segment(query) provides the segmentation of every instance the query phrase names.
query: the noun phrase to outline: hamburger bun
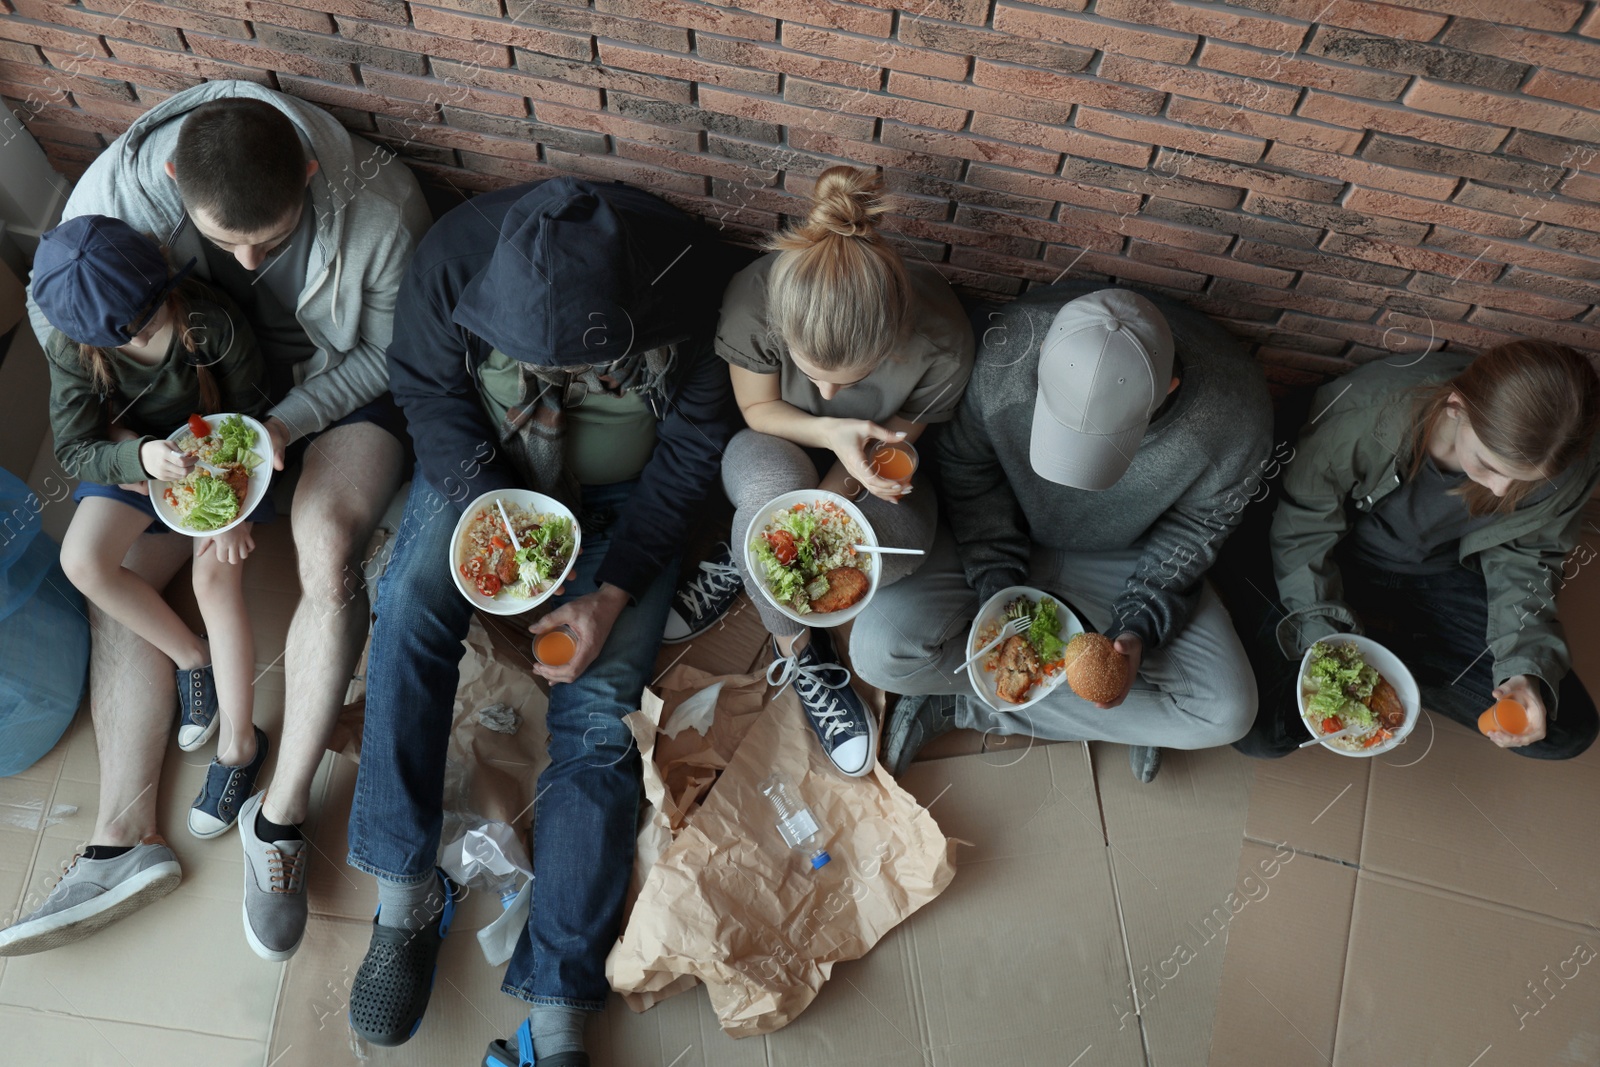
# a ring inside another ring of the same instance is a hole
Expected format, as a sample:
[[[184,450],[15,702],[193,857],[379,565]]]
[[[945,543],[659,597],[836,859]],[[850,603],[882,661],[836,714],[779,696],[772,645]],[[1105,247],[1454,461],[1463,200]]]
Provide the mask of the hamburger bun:
[[[1080,633],[1071,639],[1065,649],[1064,658],[1067,681],[1074,692],[1084,699],[1096,703],[1105,703],[1116,699],[1122,692],[1127,682],[1128,660],[1116,651],[1111,640],[1098,633]]]

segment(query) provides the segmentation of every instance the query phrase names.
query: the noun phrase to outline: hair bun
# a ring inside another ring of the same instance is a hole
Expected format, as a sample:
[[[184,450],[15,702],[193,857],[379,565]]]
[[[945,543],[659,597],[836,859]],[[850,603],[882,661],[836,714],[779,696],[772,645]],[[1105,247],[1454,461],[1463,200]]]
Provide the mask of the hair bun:
[[[830,168],[818,177],[812,197],[813,205],[803,228],[815,240],[827,234],[848,237],[870,238],[875,235],[875,217],[886,209],[879,199],[884,184],[877,174],[854,167],[841,165]]]

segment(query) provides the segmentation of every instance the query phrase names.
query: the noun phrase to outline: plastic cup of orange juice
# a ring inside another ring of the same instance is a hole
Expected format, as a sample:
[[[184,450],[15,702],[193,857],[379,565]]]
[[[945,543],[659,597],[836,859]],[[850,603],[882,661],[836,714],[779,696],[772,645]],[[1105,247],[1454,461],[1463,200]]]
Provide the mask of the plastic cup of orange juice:
[[[919,457],[913,445],[904,441],[892,442],[876,441],[869,449],[867,460],[876,474],[886,479],[903,485],[909,483],[919,464]]]
[[[904,486],[908,485],[919,466],[919,455],[910,442],[873,440],[867,447],[866,460],[868,467],[880,477]],[[854,498],[855,503],[864,500],[870,493],[864,486]]]
[[[1498,730],[1514,735],[1519,735],[1527,729],[1528,723],[1526,711],[1521,704],[1508,698],[1502,698],[1493,706],[1481,714],[1478,721],[1478,727],[1481,733],[1488,735],[1493,731]]]
[[[570,662],[576,653],[576,641],[572,630],[567,625],[539,634],[533,642],[533,652],[536,662],[547,667],[561,667]]]

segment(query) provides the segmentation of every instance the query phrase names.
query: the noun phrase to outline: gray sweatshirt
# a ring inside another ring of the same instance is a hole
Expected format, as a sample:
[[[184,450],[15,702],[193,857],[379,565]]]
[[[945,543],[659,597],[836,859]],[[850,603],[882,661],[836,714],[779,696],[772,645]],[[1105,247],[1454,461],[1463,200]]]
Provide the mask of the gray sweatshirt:
[[[388,391],[385,352],[390,342],[397,291],[416,243],[432,221],[415,177],[393,153],[352,135],[331,115],[317,106],[246,81],[212,81],[184,91],[150,109],[94,161],[69,198],[61,219],[92,213],[115,216],[164,243],[185,214],[176,185],[163,168],[173,156],[182,117],[203,103],[232,96],[262,99],[285,113],[310,143],[319,168],[309,187],[317,228],[295,316],[317,351],[295,370],[296,385],[267,415],[278,417],[288,428],[292,439],[320,430]],[[191,224],[185,227],[169,251],[176,265],[196,258],[195,275],[209,279],[202,238]],[[33,300],[30,288],[27,308],[41,344],[53,331]]]
[[[1026,584],[1031,543],[1071,552],[1104,552],[1139,547],[1143,557],[1113,606],[1115,620],[1107,635],[1132,631],[1149,647],[1159,647],[1184,627],[1197,597],[1199,580],[1212,564],[1251,495],[1265,481],[1273,413],[1262,372],[1232,337],[1204,315],[1146,292],[1171,326],[1182,381],[1168,408],[1150,425],[1127,472],[1111,487],[1099,493],[1075,489],[1042,479],[1028,461],[1040,347],[1058,310],[1068,301],[1107,287],[1101,283],[1069,282],[1036,289],[994,313],[979,330],[981,348],[960,411],[940,436],[936,447],[943,498],[969,583],[985,598],[1011,584]]]

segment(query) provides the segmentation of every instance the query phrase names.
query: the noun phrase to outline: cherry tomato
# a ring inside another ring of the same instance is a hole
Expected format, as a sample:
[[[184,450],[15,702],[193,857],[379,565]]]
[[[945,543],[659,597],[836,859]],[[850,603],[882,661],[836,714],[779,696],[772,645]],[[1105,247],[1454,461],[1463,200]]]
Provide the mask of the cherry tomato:
[[[481,574],[483,570],[483,560],[479,557],[473,557],[466,562],[463,566],[463,570],[468,577],[475,577]]]
[[[499,592],[502,583],[498,577],[492,573],[479,575],[476,580],[476,587],[483,596],[493,597]]]
[[[1343,729],[1343,725],[1342,720],[1334,716],[1330,716],[1322,720],[1321,726],[1324,733],[1332,733]]]
[[[197,414],[191,414],[188,418],[188,427],[191,433],[197,438],[203,438],[209,435],[211,431],[209,425],[204,418]]]
[[[780,564],[786,566],[794,562],[798,556],[798,550],[794,536],[786,530],[779,530],[766,535],[775,556]]]

